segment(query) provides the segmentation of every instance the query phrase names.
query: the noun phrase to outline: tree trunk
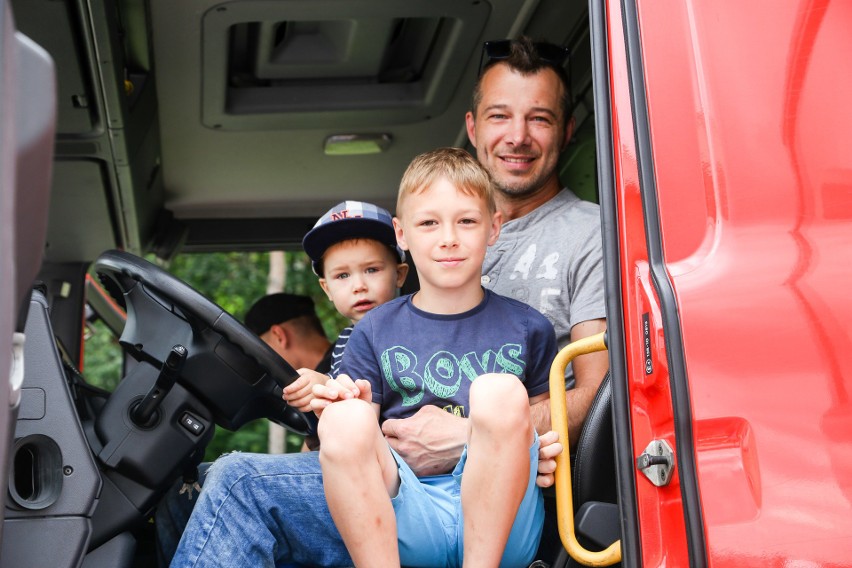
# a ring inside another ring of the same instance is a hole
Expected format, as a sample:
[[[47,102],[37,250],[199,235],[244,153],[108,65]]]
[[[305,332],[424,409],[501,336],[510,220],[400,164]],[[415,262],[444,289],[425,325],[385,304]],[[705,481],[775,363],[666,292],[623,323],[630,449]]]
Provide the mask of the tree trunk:
[[[283,251],[272,251],[269,256],[269,270],[266,294],[280,293],[284,290],[287,276],[285,254]],[[269,422],[268,445],[268,453],[273,454],[280,454],[285,452],[286,446],[286,432],[283,427],[273,422]]]

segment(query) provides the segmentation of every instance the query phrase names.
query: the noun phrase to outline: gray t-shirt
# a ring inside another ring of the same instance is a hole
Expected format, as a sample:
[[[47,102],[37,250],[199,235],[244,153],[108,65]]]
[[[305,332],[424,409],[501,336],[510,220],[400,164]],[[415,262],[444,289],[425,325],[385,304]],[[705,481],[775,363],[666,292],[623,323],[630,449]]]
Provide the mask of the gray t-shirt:
[[[580,322],[606,317],[604,293],[601,232],[599,205],[579,199],[569,189],[563,189],[554,198],[522,217],[504,223],[498,241],[488,249],[484,260],[482,282],[483,286],[500,294],[525,302],[546,316],[553,324],[556,332],[557,344],[560,349],[570,342],[570,328]]]

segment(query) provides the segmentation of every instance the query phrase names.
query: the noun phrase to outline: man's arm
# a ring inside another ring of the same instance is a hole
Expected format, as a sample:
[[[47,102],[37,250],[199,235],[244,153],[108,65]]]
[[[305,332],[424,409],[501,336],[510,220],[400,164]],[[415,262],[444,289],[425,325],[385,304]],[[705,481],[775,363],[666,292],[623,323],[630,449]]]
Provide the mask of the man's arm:
[[[607,350],[579,356],[572,362],[575,384],[574,388],[566,392],[566,398],[570,444],[572,448],[577,442],[583,424],[609,365]],[[571,342],[576,341],[580,339],[600,333],[606,330],[606,320],[602,318],[578,323],[571,328]],[[549,401],[545,401],[535,404],[531,409],[533,422],[538,432],[545,432],[551,429],[550,408]]]
[[[434,405],[425,405],[412,416],[404,419],[388,419],[382,425],[382,430],[391,447],[398,453],[418,476],[442,474],[450,471],[458,461],[468,439],[469,427],[468,420],[454,415]]]
[[[382,430],[389,443],[400,455],[418,476],[442,474],[450,471],[457,463],[468,440],[469,430],[468,419],[456,416],[436,406],[428,405],[423,407],[412,416],[405,419],[388,419],[382,425]],[[542,405],[548,412],[549,425],[549,393],[544,393],[530,399],[531,411]]]

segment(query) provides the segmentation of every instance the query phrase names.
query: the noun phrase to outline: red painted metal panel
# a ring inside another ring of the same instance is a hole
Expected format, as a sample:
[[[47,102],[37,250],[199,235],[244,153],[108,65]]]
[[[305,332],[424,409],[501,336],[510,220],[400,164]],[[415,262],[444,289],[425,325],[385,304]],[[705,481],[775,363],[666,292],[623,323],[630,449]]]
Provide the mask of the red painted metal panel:
[[[622,288],[626,367],[630,381],[629,390],[633,436],[633,458],[641,454],[651,440],[664,439],[674,448],[674,426],[660,307],[650,280],[631,101],[620,0],[610,0],[607,5],[610,86],[615,176]],[[672,481],[665,487],[657,488],[640,473],[636,480],[637,504],[639,515],[643,565],[648,566],[683,566],[689,563],[684,516],[680,494],[679,476],[677,470]],[[647,313],[651,370],[647,373],[644,323]]]
[[[852,79],[852,3],[840,0],[742,2],[696,0],[680,2],[639,1],[640,28],[654,162],[667,267],[677,296],[693,411],[696,453],[709,562],[715,566],[772,565],[834,566],[852,564],[852,296]],[[637,318],[655,304],[642,296],[647,287],[641,268],[643,234],[634,221],[639,207],[621,64],[617,3],[610,3],[613,107],[621,200],[625,319],[636,451],[670,430],[671,411],[665,409],[666,381],[657,376],[650,387],[639,362]],[[682,565],[681,543],[683,530],[675,524],[674,490],[653,488],[640,476],[637,481],[645,565]],[[661,331],[655,328],[656,348],[661,349]]]

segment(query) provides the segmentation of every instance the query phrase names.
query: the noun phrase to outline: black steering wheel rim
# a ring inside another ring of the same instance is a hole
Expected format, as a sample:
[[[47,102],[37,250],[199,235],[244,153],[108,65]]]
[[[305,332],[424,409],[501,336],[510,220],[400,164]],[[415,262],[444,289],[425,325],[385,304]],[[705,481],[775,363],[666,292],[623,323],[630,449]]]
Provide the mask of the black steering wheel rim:
[[[277,397],[281,404],[273,404],[270,419],[302,435],[309,429],[307,420],[301,412],[287,405],[280,397],[283,388],[299,377],[296,371],[276,352],[225,310],[178,278],[159,267],[135,255],[122,251],[112,250],[104,253],[95,261],[94,270],[110,294],[125,307],[129,308],[125,299],[135,286],[142,285],[148,293],[156,295],[160,304],[164,300],[180,311],[170,310],[177,316],[192,322],[194,328],[209,330],[222,336],[244,356],[248,358],[265,371],[269,378],[258,382],[263,384],[263,397]],[[151,360],[150,354],[136,353],[142,357]],[[132,316],[132,309],[128,309],[128,322]]]

